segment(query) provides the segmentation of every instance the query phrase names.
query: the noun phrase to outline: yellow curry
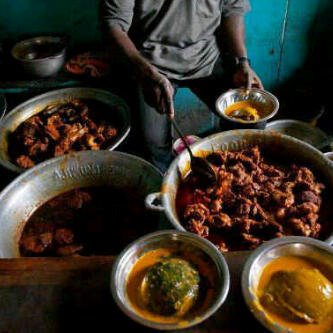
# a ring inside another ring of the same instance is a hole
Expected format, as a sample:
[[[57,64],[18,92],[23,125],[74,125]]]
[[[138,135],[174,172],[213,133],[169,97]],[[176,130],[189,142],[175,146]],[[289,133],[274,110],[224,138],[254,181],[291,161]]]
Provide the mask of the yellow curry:
[[[274,260],[267,265],[262,272],[257,291],[259,302],[269,320],[296,333],[327,333],[332,331],[333,327],[333,279],[332,272],[326,267],[320,265],[316,262],[304,257],[296,256],[286,256]]]
[[[257,102],[251,101],[247,100],[249,101],[243,101],[237,102],[233,104],[226,108],[225,113],[225,115],[241,122],[255,122],[259,120],[264,117],[265,117],[266,113],[262,104]]]

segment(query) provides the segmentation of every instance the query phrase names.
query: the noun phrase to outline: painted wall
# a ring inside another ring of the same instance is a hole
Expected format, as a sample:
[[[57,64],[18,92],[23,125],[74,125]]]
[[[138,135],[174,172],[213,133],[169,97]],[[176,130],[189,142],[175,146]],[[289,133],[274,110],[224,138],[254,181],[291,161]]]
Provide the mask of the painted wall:
[[[331,20],[322,21],[321,16],[332,12],[333,0],[251,0],[252,10],[246,17],[247,40],[248,50],[253,66],[261,77],[266,88],[271,90],[293,77],[298,70],[304,67],[312,53],[312,49],[319,49],[317,44],[323,41],[320,37],[323,32],[328,30],[325,24]],[[71,36],[72,43],[77,44],[94,42],[100,40],[100,36],[98,20],[98,0],[0,0],[0,40],[11,40],[34,34],[51,33],[67,34]],[[215,121],[214,117],[210,116],[202,103],[198,100],[187,90],[180,90],[177,97],[176,106],[182,114],[189,110],[199,110],[206,119],[206,124],[197,126],[211,126]],[[200,117],[196,119],[198,124],[202,124]],[[199,130],[204,131],[205,127]]]
[[[251,0],[252,10],[246,17],[247,37],[248,50],[254,66],[262,78],[265,85],[270,89],[274,88],[278,83],[289,78],[295,70],[302,66],[307,56],[309,32],[319,20],[319,12],[333,2],[332,0]],[[16,39],[26,35],[50,33],[70,34],[74,44],[93,42],[100,39],[98,19],[98,0],[0,0],[0,41],[4,39]]]

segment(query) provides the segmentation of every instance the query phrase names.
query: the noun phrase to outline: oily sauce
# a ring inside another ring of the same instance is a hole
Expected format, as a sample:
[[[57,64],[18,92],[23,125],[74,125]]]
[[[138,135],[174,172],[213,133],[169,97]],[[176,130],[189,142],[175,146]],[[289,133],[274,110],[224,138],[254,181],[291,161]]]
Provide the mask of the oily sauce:
[[[201,252],[191,249],[179,249],[163,247],[152,250],[142,255],[136,262],[131,270],[127,279],[127,284],[126,289],[128,298],[134,311],[144,318],[148,320],[160,323],[171,324],[182,323],[199,316],[202,311],[209,307],[214,297],[214,289],[216,284],[217,274],[215,267],[208,257],[207,257]],[[157,314],[148,309],[141,296],[140,289],[144,278],[148,269],[165,258],[168,258],[173,257],[181,258],[189,262],[198,270],[200,277],[199,297],[197,302],[189,312],[183,315],[177,315],[177,314],[168,316]]]
[[[267,110],[265,110],[265,108],[263,104],[253,101],[249,100],[237,102],[226,108],[225,115],[229,117],[237,120],[241,122],[250,122],[257,121],[263,118],[267,115]]]
[[[27,221],[20,239],[20,250],[21,256],[47,256],[78,255],[106,255],[117,254],[126,245],[141,236],[156,229],[156,222],[151,214],[144,208],[144,198],[139,195],[135,189],[117,189],[110,186],[83,188],[73,190],[55,197],[40,207]]]
[[[317,269],[327,278],[332,282],[333,280],[333,275],[331,270],[315,261],[301,256],[284,256],[271,261],[262,271],[258,287],[256,293],[259,299],[275,272],[282,271],[295,271],[306,268],[307,269]],[[288,328],[297,333],[325,333],[332,332],[333,328],[333,315],[329,316],[328,318],[317,324],[307,324],[290,321],[284,317],[280,316],[265,308],[264,308],[267,318],[271,321],[277,323],[283,327]]]

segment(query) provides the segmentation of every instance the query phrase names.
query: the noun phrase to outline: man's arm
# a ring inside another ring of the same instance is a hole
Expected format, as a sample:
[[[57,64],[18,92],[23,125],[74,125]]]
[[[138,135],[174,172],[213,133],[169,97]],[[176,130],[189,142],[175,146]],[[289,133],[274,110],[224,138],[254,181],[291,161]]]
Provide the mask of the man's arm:
[[[104,0],[102,4],[102,9],[103,29],[107,39],[109,46],[112,50],[114,56],[118,56],[121,60],[126,62],[132,68],[133,72],[141,84],[146,101],[160,113],[165,113],[172,117],[174,116],[173,97],[174,91],[171,83],[165,76],[159,73],[157,69],[142,56],[129,36],[127,32],[130,26],[133,14],[134,6],[129,7],[128,3],[131,1],[117,0]]]
[[[238,58],[247,58],[247,52],[245,44],[244,12],[250,9],[247,0],[224,0],[222,10],[221,33],[221,43],[225,51]],[[248,89],[251,87],[263,88],[261,81],[254,71],[251,69],[249,62],[245,60],[240,62],[236,68],[233,75],[233,82],[236,87],[245,87]]]

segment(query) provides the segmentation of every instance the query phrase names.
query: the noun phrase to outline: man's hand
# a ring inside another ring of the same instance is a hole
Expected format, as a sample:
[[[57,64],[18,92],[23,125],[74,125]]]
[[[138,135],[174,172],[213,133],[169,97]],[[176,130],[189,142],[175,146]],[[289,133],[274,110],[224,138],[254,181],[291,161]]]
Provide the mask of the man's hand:
[[[158,72],[157,69],[152,66],[143,66],[137,71],[138,75],[137,75],[142,87],[145,99],[148,104],[156,109],[159,113],[168,115],[170,118],[174,118],[174,107],[173,103],[174,89],[171,83],[166,76],[163,75]]]
[[[157,69],[146,60],[140,53],[126,32],[117,27],[109,28],[108,35],[111,47],[113,45],[113,55],[120,56],[122,61],[125,60],[133,69],[143,89],[144,96],[147,103],[156,109],[159,113],[167,115],[172,118],[174,117],[174,111],[173,100],[174,90],[172,85],[168,79],[163,75],[159,73]]]
[[[233,83],[236,88],[238,88],[242,87],[246,89],[255,88],[264,89],[264,88],[260,79],[250,66],[248,62],[244,62],[240,64],[239,64],[233,74]]]

